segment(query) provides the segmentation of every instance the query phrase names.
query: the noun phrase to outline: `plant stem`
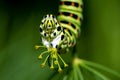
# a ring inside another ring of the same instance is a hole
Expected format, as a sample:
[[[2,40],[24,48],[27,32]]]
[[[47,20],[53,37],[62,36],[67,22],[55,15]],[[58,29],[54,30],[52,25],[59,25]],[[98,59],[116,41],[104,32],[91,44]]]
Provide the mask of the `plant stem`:
[[[104,80],[110,80],[108,78],[103,75],[99,72],[92,68],[84,64],[80,64],[80,66],[84,68],[93,73],[99,77]]]
[[[99,64],[88,61],[84,60],[82,60],[84,64],[91,65],[89,66],[95,67],[108,72],[115,75],[116,76],[120,77],[120,74],[114,71],[113,70]]]
[[[78,74],[78,76],[80,80],[84,80],[81,70],[79,66],[76,67],[76,71]]]
[[[79,74],[78,76],[76,68],[76,67],[73,68],[73,72],[74,80],[80,80],[78,78]]]

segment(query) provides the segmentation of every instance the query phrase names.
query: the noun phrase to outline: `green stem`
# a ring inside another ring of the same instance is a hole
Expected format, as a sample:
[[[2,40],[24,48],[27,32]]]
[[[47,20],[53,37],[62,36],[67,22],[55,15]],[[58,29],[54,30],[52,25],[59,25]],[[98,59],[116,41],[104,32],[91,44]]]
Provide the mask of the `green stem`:
[[[99,72],[92,68],[84,64],[80,64],[80,66],[84,68],[93,73],[99,77],[104,80],[110,80],[108,78],[103,75]]]
[[[74,80],[74,76],[72,75],[74,75],[72,71],[71,74],[68,76],[70,76],[68,80]]]
[[[75,66],[73,69],[73,74],[74,80],[79,80],[78,77],[77,71]]]
[[[84,80],[80,67],[76,66],[76,71],[78,74],[78,76],[80,80]]]
[[[95,67],[108,72],[115,75],[116,76],[120,77],[120,74],[114,71],[113,70],[99,64],[88,61],[84,60],[82,60],[84,64],[91,65],[89,66]]]
[[[63,80],[67,80],[68,76],[66,76],[68,75],[64,76]]]

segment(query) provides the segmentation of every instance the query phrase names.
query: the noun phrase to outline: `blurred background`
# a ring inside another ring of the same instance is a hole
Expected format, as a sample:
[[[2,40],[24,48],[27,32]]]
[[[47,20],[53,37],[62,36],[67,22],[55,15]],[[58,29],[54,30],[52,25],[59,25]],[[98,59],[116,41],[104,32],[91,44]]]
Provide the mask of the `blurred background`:
[[[39,25],[41,21],[42,17],[48,13],[53,13],[51,14],[57,15],[58,9],[59,0],[30,0],[32,1],[26,0],[0,0],[0,80],[48,80],[51,75],[54,72],[49,70],[48,66],[46,66],[43,70],[40,66],[41,61],[37,59],[37,58],[41,51],[37,51],[34,49],[34,45],[42,43],[41,42],[41,38],[39,34]],[[120,0],[84,0],[84,13],[83,11],[84,18],[83,23],[81,27],[82,32],[80,37],[78,40],[77,51],[77,54],[78,52],[80,58],[95,62],[101,64],[110,68],[118,72],[120,72]],[[114,76],[113,75],[112,80],[120,80]]]

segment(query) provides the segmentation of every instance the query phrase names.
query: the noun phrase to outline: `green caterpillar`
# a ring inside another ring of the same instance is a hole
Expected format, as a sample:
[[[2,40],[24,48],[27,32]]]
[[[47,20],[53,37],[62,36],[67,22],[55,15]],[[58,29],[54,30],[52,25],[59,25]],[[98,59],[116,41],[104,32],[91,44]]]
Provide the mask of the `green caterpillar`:
[[[43,54],[49,53],[48,54],[45,60],[42,64],[43,68],[45,66],[46,62],[48,59],[49,57],[50,63],[50,68],[52,69],[54,68],[54,64],[57,65],[58,65],[58,71],[61,72],[62,70],[60,66],[60,64],[58,60],[59,58],[63,63],[65,68],[66,67],[68,66],[65,62],[61,57],[60,55],[62,50],[68,51],[70,47],[73,47],[76,43],[76,39],[78,36],[80,32],[81,20],[83,19],[82,12],[82,4],[83,6],[82,0],[61,0],[60,2],[59,9],[59,13],[57,17],[57,19],[55,16],[51,14],[47,14],[47,15],[43,17],[42,22],[40,25],[40,26],[39,30],[41,35],[42,35],[42,40],[43,46],[35,46],[36,48],[37,49],[41,47],[47,48],[47,51],[42,52],[38,58],[41,59],[42,59]]]

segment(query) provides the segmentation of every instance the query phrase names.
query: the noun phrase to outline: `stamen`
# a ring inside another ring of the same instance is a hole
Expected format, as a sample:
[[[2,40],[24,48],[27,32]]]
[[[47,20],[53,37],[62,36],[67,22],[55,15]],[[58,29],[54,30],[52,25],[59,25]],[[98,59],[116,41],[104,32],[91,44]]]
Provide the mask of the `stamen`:
[[[61,73],[62,71],[62,67],[61,69],[60,65],[58,61],[58,72]]]
[[[53,60],[52,58],[50,69],[53,70],[54,68],[53,64]]]
[[[40,59],[42,59],[42,55],[45,55],[43,54],[48,53],[52,51],[45,51],[41,53],[38,57]]]
[[[62,68],[61,67],[58,59],[60,58],[60,59],[64,65],[64,67],[67,67],[68,66],[62,58],[58,53],[56,48],[48,48],[48,50],[41,53],[38,57],[40,59],[42,59],[42,56],[47,53],[49,53],[42,64],[40,65],[43,67],[45,67],[47,61],[50,56],[51,63],[50,61],[50,68],[51,70],[54,69],[54,64],[58,66],[58,72],[61,73],[62,72]],[[37,50],[39,47],[45,47],[43,46],[36,46]]]
[[[58,64],[58,60],[55,60],[54,63],[56,66]]]
[[[64,65],[64,67],[68,67],[68,63],[67,65],[64,60],[63,60],[59,54],[58,55],[59,59],[60,58]]]
[[[47,47],[43,46],[35,45],[35,48],[36,50],[40,48],[40,47],[45,48]]]
[[[50,56],[49,54],[41,65],[43,69],[43,66],[44,68],[47,61],[49,56]]]
[[[49,51],[53,51],[51,53],[51,57],[54,59],[58,58],[57,57],[57,56],[56,52],[57,53],[56,49],[53,49]]]
[[[55,58],[54,56],[55,60],[54,63],[56,66],[59,62],[58,59],[58,54],[56,50],[54,53]]]

